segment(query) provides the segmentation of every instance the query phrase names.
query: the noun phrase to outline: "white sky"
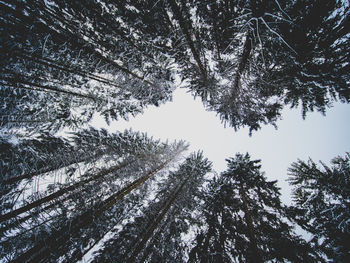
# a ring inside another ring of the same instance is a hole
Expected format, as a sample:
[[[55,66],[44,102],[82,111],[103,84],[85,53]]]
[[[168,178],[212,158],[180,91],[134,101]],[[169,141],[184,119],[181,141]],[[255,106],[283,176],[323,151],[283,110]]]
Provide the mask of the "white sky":
[[[111,132],[131,128],[136,131],[145,132],[156,139],[167,140],[186,140],[190,145],[190,151],[203,150],[204,155],[213,162],[213,168],[218,172],[223,172],[226,168],[225,158],[232,157],[238,152],[244,153],[248,152],[253,159],[262,159],[262,169],[270,180],[277,179],[282,190],[282,201],[290,203],[289,188],[287,181],[287,169],[291,163],[299,159],[306,160],[310,157],[317,162],[321,160],[328,164],[331,159],[339,155],[344,155],[346,151],[350,151],[350,125],[349,121],[350,111],[350,105],[336,103],[333,108],[328,109],[326,117],[317,112],[308,114],[306,120],[302,120],[300,109],[294,110],[285,109],[282,114],[283,120],[278,121],[278,130],[271,126],[263,126],[261,130],[249,137],[247,127],[236,132],[230,127],[225,128],[216,113],[206,111],[200,99],[195,100],[185,89],[179,88],[174,92],[173,101],[157,107],[149,107],[141,114],[127,121],[112,122],[109,128],[103,120],[95,119],[93,125],[97,128],[106,128]]]

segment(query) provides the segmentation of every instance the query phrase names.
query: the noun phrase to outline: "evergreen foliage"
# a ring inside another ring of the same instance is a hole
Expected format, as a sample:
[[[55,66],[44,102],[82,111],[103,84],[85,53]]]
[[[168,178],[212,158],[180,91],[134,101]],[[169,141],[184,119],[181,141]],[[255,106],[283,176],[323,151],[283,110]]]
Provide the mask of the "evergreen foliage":
[[[55,131],[63,127],[78,127],[90,121],[96,112],[108,121],[135,115],[148,105],[157,105],[170,99],[174,86],[173,74],[177,73],[196,97],[200,96],[207,108],[217,112],[223,121],[236,129],[247,126],[251,132],[260,128],[262,124],[276,124],[284,105],[295,107],[301,105],[304,118],[308,111],[318,110],[324,113],[334,100],[349,102],[349,5],[339,0],[331,0],[320,7],[318,1],[241,1],[237,0],[203,1],[156,0],[148,1],[59,1],[17,0],[10,3],[0,3],[1,45],[0,99],[3,106],[1,117],[1,127],[24,127],[30,130],[46,130]]]
[[[120,231],[116,231],[110,240],[103,244],[103,249],[96,254],[93,262],[103,262],[112,260],[116,258],[124,262],[183,262],[186,251],[187,242],[181,242],[182,235],[188,232],[191,224],[190,220],[192,211],[196,208],[196,200],[195,196],[204,180],[204,176],[210,171],[211,163],[203,157],[201,153],[189,155],[186,159],[175,172],[172,172],[162,180],[158,182],[158,186],[153,193],[154,195],[148,204],[135,211],[134,219],[129,219]]]
[[[310,159],[306,162],[299,160],[291,165],[289,170],[290,176],[290,184],[294,187],[293,194],[295,205],[290,211],[292,216],[301,227],[313,235],[312,242],[317,250],[321,250],[331,262],[348,262],[350,258],[350,211],[349,207],[350,201],[350,156],[348,152],[344,157],[336,157],[331,162],[331,166],[328,166],[321,162],[319,166]]]
[[[108,121],[121,117],[126,118],[141,112],[144,107],[150,104],[156,105],[169,99],[172,88],[170,81],[170,60],[155,47],[150,50],[144,50],[144,47],[153,47],[156,40],[148,38],[140,38],[136,24],[124,24],[125,17],[130,13],[123,14],[120,4],[109,4],[103,1],[81,1],[74,3],[70,1],[45,1],[29,0],[24,2],[19,0],[0,4],[1,8],[1,58],[2,68],[0,76],[1,105],[5,106],[1,115],[1,127],[24,127],[28,129],[56,131],[62,127],[78,127],[92,119],[94,113],[99,113]]]
[[[203,212],[205,224],[203,229],[198,233],[194,246],[189,255],[189,262],[317,262],[317,256],[303,239],[294,233],[293,228],[285,216],[285,208],[281,203],[279,190],[276,186],[276,181],[267,181],[264,175],[260,170],[260,160],[251,160],[249,155],[238,154],[233,158],[227,159],[228,169],[210,183],[205,194],[205,202]]]
[[[46,162],[40,158],[42,151],[35,151],[35,147],[25,152],[21,143],[11,149],[13,158],[18,162],[17,167],[27,167],[28,159],[32,162],[41,161],[46,165],[44,169],[39,164],[36,170],[34,165],[30,165],[32,177],[24,176],[11,181],[12,177],[7,174],[3,175],[8,180],[2,183],[6,188],[1,196],[2,212],[0,217],[1,229],[1,258],[18,262],[54,262],[58,259],[69,261],[71,257],[81,257],[84,249],[118,221],[124,210],[129,208],[132,203],[123,203],[123,197],[140,188],[147,190],[150,179],[173,163],[188,146],[182,141],[171,144],[165,144],[147,137],[146,135],[128,131],[110,134],[103,130],[98,130],[91,128],[74,134],[70,141],[54,145],[56,148],[51,147],[51,154],[63,154],[67,150],[67,157],[74,150],[76,159],[67,159],[63,162]],[[4,165],[9,174],[14,173],[12,165]],[[38,138],[29,143],[44,143]],[[78,153],[85,154],[82,158]],[[142,198],[142,192],[137,198]],[[57,138],[57,142],[63,142]],[[8,160],[9,164],[14,160]]]
[[[194,46],[201,59],[196,59],[196,54],[192,51],[192,57],[197,62],[194,66],[189,55],[185,53],[179,62],[183,69],[184,75],[189,81],[188,87],[196,96],[200,96],[208,109],[216,111],[224,122],[237,129],[247,125],[251,132],[260,128],[262,124],[276,124],[284,105],[295,107],[301,104],[304,118],[308,111],[317,110],[323,112],[337,99],[344,102],[349,102],[349,27],[349,5],[338,0],[329,1],[321,7],[318,1],[253,1],[181,1],[183,17],[188,18],[186,27],[191,29],[195,39],[186,38],[189,49]]]
[[[115,1],[105,0],[13,0],[0,2],[0,262],[75,262],[85,257],[98,262],[297,262],[321,262],[327,259],[336,262],[349,262],[349,155],[333,159],[331,167],[324,165],[320,168],[312,161],[294,163],[289,170],[294,191],[295,206],[291,207],[282,206],[276,182],[267,181],[260,169],[260,162],[240,153],[227,160],[229,168],[219,176],[211,174],[211,163],[200,152],[189,155],[181,164],[177,165],[188,145],[184,142],[164,143],[131,130],[111,134],[103,129],[87,128],[94,116],[101,116],[108,122],[134,116],[150,105],[156,106],[170,100],[178,77],[193,95],[201,98],[206,108],[217,113],[223,122],[237,129],[248,126],[251,134],[265,124],[276,125],[284,106],[301,107],[303,118],[310,111],[317,110],[324,114],[334,101],[350,103],[349,74],[350,43],[349,32],[350,4],[341,0],[330,0],[320,5],[319,1],[265,0],[162,0]],[[293,226],[295,222],[314,236],[310,244],[294,233]],[[64,129],[68,132],[66,138],[56,135]]]

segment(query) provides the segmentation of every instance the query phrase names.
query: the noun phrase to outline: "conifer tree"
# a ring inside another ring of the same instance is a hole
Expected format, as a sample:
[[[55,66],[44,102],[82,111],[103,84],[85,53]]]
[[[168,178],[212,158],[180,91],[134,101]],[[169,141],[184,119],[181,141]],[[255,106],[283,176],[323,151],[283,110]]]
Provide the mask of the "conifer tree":
[[[306,3],[299,1],[250,1],[169,1],[170,7],[176,2],[187,24],[187,35],[179,21],[189,52],[185,53],[183,46],[179,46],[176,57],[184,78],[188,81],[188,87],[195,96],[200,96],[208,109],[216,111],[223,121],[237,129],[247,125],[251,132],[260,128],[262,124],[275,124],[284,105],[295,107],[301,105],[304,118],[308,111],[318,110],[324,113],[327,107],[331,106],[331,101],[349,102],[348,68],[349,64],[348,56],[349,44],[348,34],[349,6],[343,1],[329,1],[320,9],[317,0]],[[177,17],[173,7],[174,19]]]
[[[0,92],[1,104],[5,106],[1,115],[1,127],[24,127],[28,129],[55,130],[65,126],[76,127],[91,120],[95,113],[99,113],[108,121],[137,114],[147,105],[157,105],[170,99],[173,88],[173,73],[177,72],[195,96],[200,96],[207,108],[217,112],[223,121],[237,129],[247,125],[251,131],[258,130],[264,124],[276,124],[284,105],[301,106],[304,118],[308,111],[317,110],[323,112],[335,101],[349,102],[349,44],[348,37],[349,7],[344,1],[333,0],[320,7],[317,1],[269,1],[261,0],[241,1],[237,0],[199,1],[170,0],[164,1],[93,1],[83,0],[73,3],[69,1],[45,1],[31,0],[24,3],[20,0],[0,4],[1,40],[1,53]]]
[[[149,104],[157,105],[169,99],[172,90],[169,59],[156,49],[145,51],[143,47],[152,46],[153,39],[146,38],[141,41],[134,31],[136,31],[135,25],[123,25],[124,15],[130,15],[116,12],[120,8],[118,3],[110,4],[99,1],[80,1],[76,4],[69,1],[56,1],[46,2],[31,0],[25,3],[14,1],[10,3],[1,3],[1,41],[2,70],[0,75],[1,93],[1,104],[6,105],[1,117],[1,126],[10,127],[24,126],[28,129],[56,130],[64,126],[76,127],[89,121],[96,112],[100,113],[107,121],[136,114]]]
[[[154,176],[174,163],[187,146],[183,141],[171,144],[162,143],[149,138],[145,135],[128,131],[121,133],[108,134],[105,130],[96,130],[92,128],[74,134],[72,141],[66,143],[78,153],[88,151],[93,155],[93,149],[99,154],[81,162],[62,164],[58,168],[54,162],[52,167],[42,173],[38,170],[34,178],[23,178],[19,184],[14,184],[8,192],[2,196],[2,212],[0,217],[1,227],[1,258],[24,262],[50,261],[55,261],[59,256],[68,261],[72,257],[78,257],[84,250],[79,249],[86,247],[120,219],[116,214],[130,207],[130,204],[124,203],[122,198],[142,187],[147,186]],[[40,158],[40,151],[35,157]],[[59,150],[70,149],[67,147]]]
[[[260,170],[259,160],[251,160],[249,155],[238,154],[233,158],[227,159],[229,168],[209,184],[203,209],[205,225],[197,235],[195,244],[189,255],[189,262],[265,262],[269,261],[286,262],[315,262],[318,256],[314,254],[306,242],[300,237],[295,234],[285,215],[285,208],[281,203],[279,190],[276,185],[276,181],[267,181],[264,175]]]
[[[347,183],[349,157],[335,159],[331,168],[324,165],[322,171],[313,163],[296,162],[290,170],[295,191],[296,206],[288,210],[280,202],[278,189],[273,182],[268,182],[260,171],[259,161],[251,161],[249,155],[238,155],[228,160],[228,170],[210,182],[207,191],[198,191],[204,184],[204,176],[210,169],[210,162],[200,154],[191,155],[177,170],[168,174],[162,172],[176,162],[187,147],[184,142],[162,143],[139,133],[128,131],[109,134],[106,130],[80,129],[99,113],[107,122],[136,115],[149,105],[158,105],[169,100],[174,87],[174,74],[178,75],[195,97],[199,96],[207,108],[217,112],[223,122],[237,129],[248,125],[251,132],[266,124],[275,125],[284,106],[301,106],[303,117],[310,111],[317,110],[323,113],[335,101],[350,102],[349,83],[349,4],[340,0],[331,0],[321,6],[318,1],[216,0],[163,0],[116,1],[98,0],[26,0],[0,1],[0,224],[0,261],[34,262],[59,260],[63,262],[77,261],[101,242],[106,244],[105,249],[96,253],[96,261],[112,261],[117,258],[129,261],[198,261],[205,262],[322,261],[301,238],[295,235],[285,213],[312,234],[315,252],[321,251],[331,260],[346,262],[348,258],[347,192],[339,187]],[[184,241],[183,237],[195,227],[198,231],[194,248]],[[54,134],[62,128],[74,129],[68,140]]]
[[[289,170],[290,176],[289,181],[293,188],[294,207],[291,210],[291,215],[302,228],[312,234],[311,241],[315,249],[323,252],[330,262],[348,262],[350,258],[350,223],[349,225],[350,211],[349,207],[350,201],[350,187],[349,183],[350,173],[350,156],[348,152],[344,157],[338,156],[331,161],[331,166],[328,166],[321,162],[319,166],[310,159],[307,162],[300,160],[292,164]]]
[[[187,234],[191,234],[192,228],[197,219],[194,213],[198,213],[198,203],[200,200],[199,192],[206,180],[205,175],[211,171],[211,162],[204,158],[201,152],[190,155],[176,172],[176,176],[184,177],[179,189],[172,198],[172,202],[168,204],[168,211],[165,215],[162,222],[160,221],[155,230],[153,235],[146,244],[146,240],[140,243],[145,245],[143,249],[134,250],[133,255],[142,262],[157,262],[161,261],[168,262],[181,262],[185,261],[189,252],[189,242],[183,237]],[[140,251],[140,255],[136,255],[138,251]]]
[[[191,212],[195,209],[197,200],[195,196],[203,182],[205,174],[209,172],[211,164],[208,160],[203,157],[201,153],[197,153],[190,156],[182,163],[178,169],[158,181],[158,186],[154,195],[148,202],[150,203],[136,210],[133,215],[128,219],[127,223],[121,226],[121,230],[115,232],[110,239],[102,243],[104,248],[96,252],[94,258],[94,262],[116,261],[116,259],[127,262],[157,262],[161,261],[166,262],[182,262],[187,251],[187,243],[181,240],[181,236],[189,230],[190,224]]]
[[[128,131],[111,135],[104,129],[98,130],[91,128],[79,132],[75,132],[70,142],[64,139],[47,134],[42,134],[30,139],[25,139],[12,135],[2,140],[2,146],[1,181],[1,194],[6,198],[10,197],[6,193],[15,188],[21,183],[25,182],[32,184],[36,183],[40,176],[49,173],[57,175],[65,174],[67,179],[73,182],[76,178],[71,178],[77,170],[81,168],[79,164],[85,165],[85,169],[89,169],[99,160],[110,160],[114,158],[117,160],[124,157],[132,156],[145,147],[146,143],[147,145],[153,142],[140,134]],[[112,166],[113,162],[108,163]],[[10,142],[16,140],[16,143]]]

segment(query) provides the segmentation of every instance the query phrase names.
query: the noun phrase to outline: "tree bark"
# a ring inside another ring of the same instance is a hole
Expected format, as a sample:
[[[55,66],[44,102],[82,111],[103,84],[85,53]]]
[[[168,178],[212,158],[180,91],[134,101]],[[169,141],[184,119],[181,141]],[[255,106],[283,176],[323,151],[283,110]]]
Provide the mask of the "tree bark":
[[[6,185],[15,183],[24,179],[28,179],[40,174],[46,173],[65,167],[74,164],[78,163],[83,162],[92,158],[94,158],[93,157],[89,155],[87,156],[82,157],[79,159],[74,159],[64,163],[63,162],[53,167],[48,167],[40,169],[38,171],[30,173],[25,174],[18,176],[6,178],[5,180],[1,182],[1,184]],[[100,155],[98,154],[97,154],[96,157]]]

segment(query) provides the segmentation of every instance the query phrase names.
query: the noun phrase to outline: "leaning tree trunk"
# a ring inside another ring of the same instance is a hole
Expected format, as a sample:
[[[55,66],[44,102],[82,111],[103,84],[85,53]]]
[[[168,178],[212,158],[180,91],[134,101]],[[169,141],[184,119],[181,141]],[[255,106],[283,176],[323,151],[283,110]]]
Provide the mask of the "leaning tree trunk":
[[[101,172],[94,176],[86,180],[81,181],[62,189],[55,192],[49,195],[35,201],[27,205],[11,211],[3,215],[0,215],[0,222],[6,221],[11,219],[21,214],[31,210],[38,207],[43,204],[48,202],[59,198],[64,195],[64,194],[69,193],[86,184],[90,182],[98,179],[112,172],[123,168],[133,162],[131,161],[126,161],[122,163],[111,168]]]
[[[99,216],[114,205],[126,195],[141,185],[158,172],[166,167],[175,157],[174,155],[162,164],[138,179],[123,188],[105,200],[97,204],[91,209],[78,216],[69,222],[65,226],[58,230],[53,232],[51,236],[46,239],[41,241],[30,249],[25,252],[14,260],[12,261],[17,263],[28,262],[41,262],[50,257],[51,251],[56,251],[67,244],[67,240],[71,237],[79,235],[80,230],[87,227],[93,222],[95,218]]]

